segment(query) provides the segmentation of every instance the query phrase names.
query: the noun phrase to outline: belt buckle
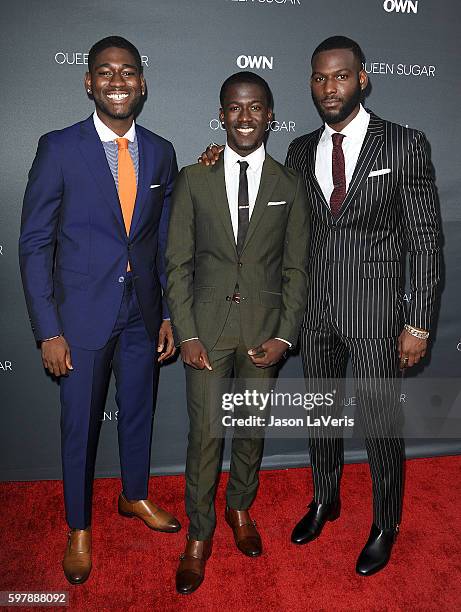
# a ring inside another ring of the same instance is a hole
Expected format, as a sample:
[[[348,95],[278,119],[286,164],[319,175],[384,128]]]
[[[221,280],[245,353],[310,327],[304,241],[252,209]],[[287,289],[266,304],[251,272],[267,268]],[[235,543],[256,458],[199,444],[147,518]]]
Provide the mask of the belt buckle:
[[[234,293],[232,297],[232,299],[235,303],[240,304],[240,299],[241,301],[240,294],[241,293]]]

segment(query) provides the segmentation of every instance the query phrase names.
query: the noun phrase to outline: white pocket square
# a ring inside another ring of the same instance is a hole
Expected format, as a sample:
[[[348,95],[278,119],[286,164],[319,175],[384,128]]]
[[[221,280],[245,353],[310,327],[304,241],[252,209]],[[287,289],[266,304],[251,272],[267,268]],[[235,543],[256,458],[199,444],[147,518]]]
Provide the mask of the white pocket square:
[[[368,176],[368,178],[376,176],[379,176],[390,173],[392,169],[388,168],[384,168],[386,169],[375,170],[370,172]]]
[[[150,189],[152,189],[162,186],[159,184],[153,184],[155,185],[150,185]]]
[[[286,204],[286,201],[271,201],[273,202],[268,202],[267,206],[278,206]]]

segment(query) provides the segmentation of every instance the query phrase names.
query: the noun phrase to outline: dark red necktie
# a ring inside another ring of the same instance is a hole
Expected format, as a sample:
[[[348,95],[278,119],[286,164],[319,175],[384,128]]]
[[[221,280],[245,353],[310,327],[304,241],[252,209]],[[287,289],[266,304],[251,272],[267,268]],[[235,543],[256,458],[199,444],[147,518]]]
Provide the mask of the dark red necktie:
[[[346,187],[345,164],[344,154],[342,148],[342,141],[345,136],[339,133],[334,133],[332,136],[333,145],[332,156],[332,175],[334,188],[330,198],[330,206],[333,217],[337,217],[346,195]]]

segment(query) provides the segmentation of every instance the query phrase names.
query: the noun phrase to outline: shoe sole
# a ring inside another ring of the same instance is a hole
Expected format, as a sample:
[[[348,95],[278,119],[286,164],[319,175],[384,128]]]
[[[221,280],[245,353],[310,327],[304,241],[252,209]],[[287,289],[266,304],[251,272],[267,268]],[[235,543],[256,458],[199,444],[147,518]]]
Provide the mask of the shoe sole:
[[[157,528],[152,526],[142,518],[135,514],[126,512],[118,508],[118,514],[125,518],[137,518],[143,522],[149,529],[160,532],[165,533],[178,533],[181,529],[181,524],[177,528],[167,529],[163,529]]]

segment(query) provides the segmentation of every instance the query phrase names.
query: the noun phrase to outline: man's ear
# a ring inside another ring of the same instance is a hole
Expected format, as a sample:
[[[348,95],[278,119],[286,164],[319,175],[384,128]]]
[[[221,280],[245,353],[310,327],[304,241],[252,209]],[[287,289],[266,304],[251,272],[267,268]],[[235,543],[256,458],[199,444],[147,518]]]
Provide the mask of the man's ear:
[[[363,91],[366,89],[366,88],[368,84],[368,76],[365,70],[363,68],[359,73],[359,80],[362,92]]]
[[[86,90],[88,94],[91,94],[92,92],[92,88],[90,71],[85,73],[84,81],[84,85]]]

